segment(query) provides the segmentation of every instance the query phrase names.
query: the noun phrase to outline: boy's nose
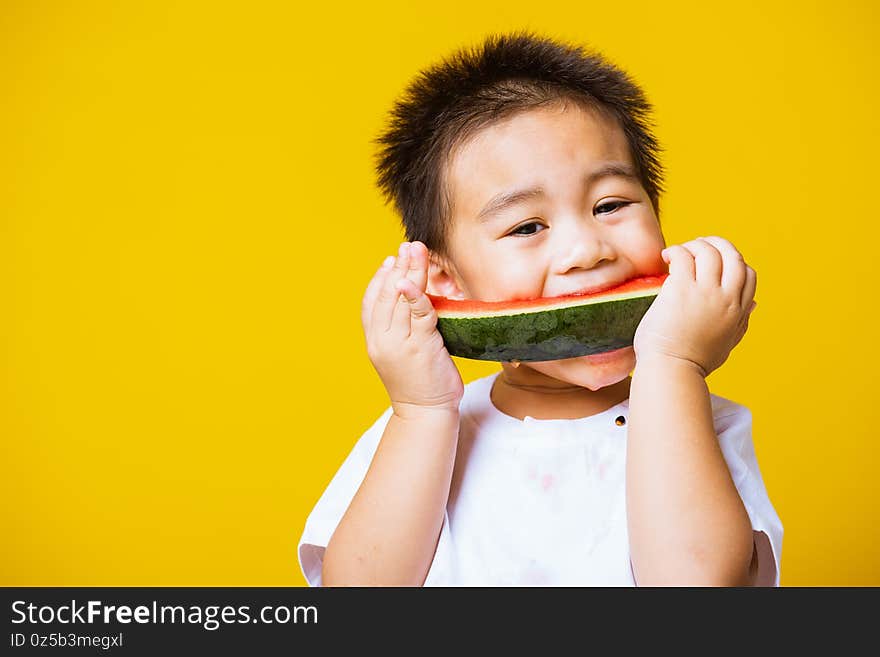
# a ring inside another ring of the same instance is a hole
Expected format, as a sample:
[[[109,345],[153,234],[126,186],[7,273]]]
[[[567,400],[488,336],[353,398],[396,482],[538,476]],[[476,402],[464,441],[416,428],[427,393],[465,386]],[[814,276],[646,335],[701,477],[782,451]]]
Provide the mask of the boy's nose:
[[[556,263],[557,274],[564,274],[574,269],[582,269],[587,270],[592,269],[605,260],[613,260],[615,256],[613,247],[595,230],[583,230],[573,231],[567,235],[559,235],[559,242],[556,246],[557,252]]]

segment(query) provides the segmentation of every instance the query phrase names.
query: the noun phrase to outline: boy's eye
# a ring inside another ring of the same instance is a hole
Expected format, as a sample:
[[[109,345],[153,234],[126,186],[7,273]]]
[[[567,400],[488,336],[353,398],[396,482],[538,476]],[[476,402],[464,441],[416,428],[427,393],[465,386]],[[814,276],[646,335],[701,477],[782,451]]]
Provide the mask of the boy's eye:
[[[528,231],[530,232],[519,232],[532,226],[540,227],[544,225],[537,222],[530,222],[520,226],[510,233],[512,235],[523,235],[528,236],[536,234],[536,232]]]
[[[604,203],[596,207],[597,213],[602,214],[607,214],[614,211],[620,207],[625,206],[629,204],[628,202],[618,201],[614,201],[612,202]],[[603,212],[601,208],[609,208],[613,208],[607,212]]]
[[[598,214],[609,214],[615,211],[621,207],[629,205],[631,202],[618,201],[614,201],[601,204],[595,208]],[[512,231],[510,235],[523,235],[528,236],[536,234],[536,231],[529,230],[526,232],[520,232],[533,226],[540,227],[544,225],[536,222],[530,222],[520,226]]]

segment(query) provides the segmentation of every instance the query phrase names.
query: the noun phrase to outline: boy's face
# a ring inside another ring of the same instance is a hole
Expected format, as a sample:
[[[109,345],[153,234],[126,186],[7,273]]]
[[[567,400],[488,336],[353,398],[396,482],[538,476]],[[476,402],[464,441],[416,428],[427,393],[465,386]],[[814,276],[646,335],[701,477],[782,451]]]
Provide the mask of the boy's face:
[[[447,183],[453,204],[448,260],[432,259],[427,292],[448,297],[494,301],[556,296],[601,286],[611,286],[637,276],[664,273],[669,270],[659,254],[666,245],[648,194],[637,179],[612,170],[633,168],[623,130],[614,121],[592,111],[571,104],[550,106],[522,113],[480,131],[453,153],[447,171]],[[607,355],[522,364],[544,375],[594,390],[622,381],[635,367],[635,356],[631,347]],[[537,188],[541,189],[492,211],[487,208],[498,195]]]

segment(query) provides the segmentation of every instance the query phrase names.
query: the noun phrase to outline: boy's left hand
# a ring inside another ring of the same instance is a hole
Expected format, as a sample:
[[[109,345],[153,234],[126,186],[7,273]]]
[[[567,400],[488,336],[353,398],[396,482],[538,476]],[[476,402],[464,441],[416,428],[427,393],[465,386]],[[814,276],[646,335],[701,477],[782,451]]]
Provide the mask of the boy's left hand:
[[[639,324],[634,337],[635,360],[648,360],[656,356],[679,359],[696,366],[704,378],[724,363],[732,349],[740,342],[748,327],[749,316],[755,306],[756,274],[730,242],[720,237],[705,237],[669,247],[663,251],[663,260],[669,264],[669,277],[665,280],[660,292]]]

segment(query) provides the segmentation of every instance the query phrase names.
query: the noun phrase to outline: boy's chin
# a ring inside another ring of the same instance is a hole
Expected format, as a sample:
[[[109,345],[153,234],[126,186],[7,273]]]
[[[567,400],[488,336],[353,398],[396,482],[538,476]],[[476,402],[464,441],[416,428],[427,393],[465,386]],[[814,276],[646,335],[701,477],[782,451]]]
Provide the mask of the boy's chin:
[[[632,373],[635,368],[636,360],[632,346],[606,353],[552,361],[532,362],[528,365],[539,372],[557,379],[595,391],[615,384],[623,380]]]

